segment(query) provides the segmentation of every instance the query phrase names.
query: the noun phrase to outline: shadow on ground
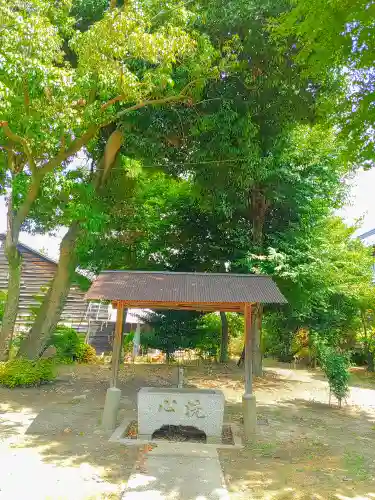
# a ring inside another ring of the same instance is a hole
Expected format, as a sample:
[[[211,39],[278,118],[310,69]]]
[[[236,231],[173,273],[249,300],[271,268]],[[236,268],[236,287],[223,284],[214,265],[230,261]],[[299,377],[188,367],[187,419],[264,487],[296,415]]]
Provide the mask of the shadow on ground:
[[[308,500],[313,499],[351,499],[361,500],[375,498],[375,452],[372,444],[375,436],[374,414],[368,411],[355,411],[350,407],[339,409],[330,407],[326,404],[300,399],[286,399],[273,404],[258,404],[258,426],[256,439],[239,452],[225,450],[219,452],[226,480],[234,499]],[[228,404],[226,409],[227,419],[242,422],[241,404]]]
[[[220,451],[220,459],[232,500],[258,499],[265,500],[356,499],[375,499],[375,413],[370,409],[346,406],[341,409],[311,399],[306,388],[311,386],[312,393],[323,386],[320,381],[303,382],[288,379],[276,372],[267,373],[265,378],[256,380],[255,384],[258,401],[258,427],[256,440],[242,450]],[[4,498],[21,498],[34,488],[48,483],[40,498],[55,498],[60,494],[62,498],[118,498],[134,465],[142,460],[142,449],[107,442],[109,435],[100,429],[100,419],[110,372],[108,367],[83,367],[65,367],[57,383],[38,388],[10,390],[0,389],[0,458],[3,464],[1,485]],[[137,390],[143,386],[163,386],[175,384],[176,368],[160,365],[128,365],[121,369],[120,384],[122,391],[121,418],[135,416]],[[220,388],[240,399],[243,391],[243,372],[234,365],[189,366],[186,370],[187,383],[191,385]],[[226,419],[241,424],[242,414],[241,404],[228,400],[226,407]],[[79,402],[72,402],[75,395],[86,396]],[[26,471],[21,482],[17,471]]]
[[[62,368],[59,378],[55,383],[46,385],[39,388],[13,389],[0,388],[0,458],[4,466],[2,470],[1,493],[6,498],[22,498],[35,487],[40,494],[39,498],[92,498],[111,498],[112,493],[116,499],[123,488],[138,458],[139,448],[108,442],[111,432],[104,432],[101,428],[101,415],[109,379],[110,368],[106,366],[73,366]],[[141,367],[127,366],[121,368],[120,385],[122,392],[119,421],[127,416],[134,418],[136,406],[136,394],[139,387],[150,385],[170,385],[171,381],[175,382],[175,370],[167,367]],[[21,469],[26,472],[27,480],[21,483],[17,472]],[[74,400],[74,396],[80,396],[80,400]]]

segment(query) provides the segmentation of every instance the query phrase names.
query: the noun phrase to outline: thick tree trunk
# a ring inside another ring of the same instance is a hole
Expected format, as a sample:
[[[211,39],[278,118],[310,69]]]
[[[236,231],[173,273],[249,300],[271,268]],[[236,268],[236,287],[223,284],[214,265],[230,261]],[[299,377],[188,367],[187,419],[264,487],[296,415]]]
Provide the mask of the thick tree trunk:
[[[259,186],[254,186],[251,190],[249,196],[250,219],[252,223],[252,236],[253,252],[261,255],[263,250],[264,232],[264,226],[266,214],[269,207],[269,205],[262,190]],[[254,376],[263,376],[261,344],[263,305],[257,304],[253,309],[252,318],[252,336],[253,340],[252,345],[253,349],[252,354],[252,371]]]
[[[58,323],[68,295],[74,274],[77,260],[76,255],[76,244],[79,231],[79,224],[76,220],[71,225],[63,239],[60,246],[60,256],[56,272],[50,288],[45,296],[42,304],[38,311],[37,316],[31,329],[28,336],[22,341],[18,355],[31,359],[39,357],[43,351],[47,342]],[[122,133],[116,129],[110,136],[106,144],[102,161],[99,164],[98,169],[93,180],[93,186],[98,194],[105,185],[122,143]],[[78,140],[81,145],[77,144],[77,148],[74,152],[78,151],[95,134],[98,129],[94,126]]]
[[[262,362],[261,337],[261,329],[262,315],[263,309],[261,304],[257,304],[256,306],[252,308],[252,347],[253,345],[252,354],[252,372],[254,376],[260,377],[263,375]],[[243,348],[241,355],[237,363],[237,366],[241,367],[244,363],[245,357],[245,348]]]
[[[252,344],[253,348],[252,353],[252,371],[254,376],[260,377],[263,375],[262,362],[263,359],[261,345],[262,330],[261,326],[262,324],[262,320],[263,308],[261,304],[257,304],[253,309],[252,320],[252,326],[253,340]]]
[[[226,313],[221,311],[220,313],[222,326],[221,337],[220,358],[220,363],[226,363],[228,360],[228,351],[229,335],[228,322],[227,318]]]
[[[367,357],[368,371],[373,373],[375,371],[374,362],[374,354],[369,350],[371,349],[367,349]]]
[[[368,336],[368,332],[365,312],[362,308],[360,312],[361,317],[364,335],[364,348],[367,360],[367,368],[369,372],[374,372],[374,356],[370,349],[370,340]]]
[[[22,266],[22,257],[17,247],[18,243],[21,224],[14,215],[13,210],[13,196],[11,191],[7,203],[8,207],[7,212],[7,232],[5,242],[5,254],[8,264],[8,279],[7,296],[0,335],[0,360],[6,361],[9,357],[9,353],[13,337],[18,310],[20,293]]]
[[[22,258],[18,249],[17,246],[12,243],[8,244],[6,242],[6,254],[8,262],[8,280],[7,297],[0,335],[0,360],[4,361],[8,360],[13,337],[16,320],[18,311],[20,292],[22,265]]]
[[[37,316],[31,329],[28,336],[22,342],[19,351],[18,356],[30,359],[35,359],[39,357],[43,351],[47,342],[55,329],[60,318],[62,310],[64,306],[69,293],[76,265],[76,243],[79,229],[78,223],[74,222],[62,240],[60,247],[60,256],[56,272],[50,288],[45,296],[42,304],[37,313]]]

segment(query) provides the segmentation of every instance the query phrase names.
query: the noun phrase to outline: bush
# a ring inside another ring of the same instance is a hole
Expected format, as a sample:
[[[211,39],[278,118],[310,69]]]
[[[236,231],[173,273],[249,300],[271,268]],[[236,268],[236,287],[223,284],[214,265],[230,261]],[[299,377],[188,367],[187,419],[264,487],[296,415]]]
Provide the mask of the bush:
[[[0,384],[10,388],[18,387],[37,386],[55,379],[56,375],[55,365],[52,360],[46,359],[41,359],[34,361],[18,358],[4,363],[0,363]]]
[[[197,319],[201,314],[191,311],[165,311],[161,313],[150,312],[143,315],[142,319],[149,325],[151,331],[142,333],[141,338],[141,344],[144,349],[158,349],[167,355],[167,361],[176,350],[194,348],[199,334],[197,327]]]
[[[210,313],[202,316],[198,322],[198,331],[201,335],[196,344],[196,349],[199,355],[203,358],[211,358],[218,359],[220,351],[221,335],[221,330],[222,328],[220,316],[214,313]]]
[[[96,361],[96,351],[94,347],[86,343],[81,342],[78,346],[75,355],[76,360],[80,363],[95,363]]]
[[[127,355],[132,354],[133,351],[134,341],[135,332],[131,332],[124,336],[123,345],[124,354]]]
[[[77,353],[80,348],[82,341],[79,335],[75,329],[63,325],[59,325],[54,332],[51,337],[46,347],[51,345],[55,346],[57,358],[60,362],[71,363],[77,358]]]
[[[356,349],[351,352],[351,363],[358,366],[365,366],[367,363],[367,353],[363,350]]]
[[[83,337],[79,335],[75,329],[63,325],[59,325],[53,334],[47,346],[53,345],[56,349],[57,360],[62,363],[72,363],[77,360],[80,363],[92,363],[96,361],[96,351],[92,346],[84,342]]]
[[[342,353],[333,347],[322,344],[318,345],[318,357],[323,371],[328,379],[330,390],[338,400],[340,408],[343,399],[347,397],[349,393],[349,373],[350,359],[348,353]]]

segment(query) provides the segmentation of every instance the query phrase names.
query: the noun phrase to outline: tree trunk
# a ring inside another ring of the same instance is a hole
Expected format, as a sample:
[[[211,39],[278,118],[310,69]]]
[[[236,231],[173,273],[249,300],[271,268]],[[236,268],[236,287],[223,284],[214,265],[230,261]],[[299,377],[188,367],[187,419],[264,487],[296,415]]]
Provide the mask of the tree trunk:
[[[245,356],[245,346],[242,351],[241,355],[237,363],[237,366],[240,367],[244,364]]]
[[[15,325],[17,317],[20,293],[22,266],[22,257],[17,247],[18,243],[21,224],[18,224],[13,213],[13,195],[11,191],[7,202],[8,206],[7,213],[7,232],[5,242],[5,254],[8,264],[8,278],[7,295],[4,313],[0,335],[0,360],[5,361],[9,359],[9,353],[13,337]]]
[[[6,246],[6,252],[8,264],[8,280],[7,297],[0,335],[0,360],[5,361],[9,360],[9,352],[11,347],[18,310],[20,291],[22,264],[22,258],[16,244],[15,246],[12,242]]]
[[[373,373],[375,371],[374,362],[374,354],[369,350],[371,349],[367,349],[367,357],[368,371]]]
[[[60,255],[58,265],[50,288],[45,296],[42,304],[38,311],[37,316],[30,331],[28,336],[22,341],[18,355],[31,359],[39,357],[43,351],[48,340],[52,334],[58,323],[68,295],[75,270],[77,261],[76,254],[76,244],[79,231],[79,224],[77,220],[71,224],[68,231],[62,240],[60,247]],[[103,160],[99,162],[98,169],[93,180],[93,186],[98,195],[104,186],[109,176],[110,170],[114,163],[122,143],[122,133],[116,129],[110,136],[105,146]],[[80,141],[85,140],[76,152],[94,135],[97,129],[93,126],[90,131],[81,137]]]
[[[254,376],[260,377],[263,375],[262,362],[261,338],[262,330],[261,326],[262,322],[262,318],[263,308],[261,304],[257,304],[253,309],[252,318],[252,340],[253,338],[252,344],[253,348],[252,353],[252,371]]]
[[[364,348],[367,360],[367,368],[369,372],[374,372],[374,356],[370,349],[370,340],[368,337],[368,333],[366,319],[365,312],[362,308],[360,311],[364,335]]]
[[[60,318],[61,313],[66,301],[74,274],[76,265],[76,254],[75,256],[76,243],[79,230],[78,223],[74,222],[62,240],[60,247],[60,256],[56,272],[50,288],[45,296],[42,304],[37,313],[37,316],[30,331],[28,336],[22,341],[18,356],[30,359],[35,359],[39,357],[43,351],[47,342],[55,329]]]
[[[128,309],[126,307],[123,311],[123,315],[122,332],[121,348],[120,353],[120,364],[124,362],[125,354],[124,341],[125,337],[126,323]]]
[[[224,363],[228,362],[228,351],[229,335],[228,322],[227,318],[226,313],[221,311],[220,313],[222,326],[221,337],[220,358],[220,363]]]
[[[262,254],[264,237],[264,226],[266,214],[269,207],[269,203],[266,199],[261,187],[254,185],[249,194],[249,199],[250,219],[252,223],[252,235],[253,253]],[[252,355],[252,371],[254,375],[259,377],[263,375],[262,364],[261,339],[261,326],[262,322],[263,308],[261,304],[257,304],[253,309],[252,320],[252,336],[253,340],[252,344],[253,348]]]
[[[253,345],[252,354],[252,371],[253,375],[261,377],[263,375],[262,362],[261,339],[261,326],[263,309],[261,304],[257,304],[256,306],[252,308],[252,347]],[[241,355],[237,363],[238,368],[244,364],[245,356],[245,346],[242,351]]]

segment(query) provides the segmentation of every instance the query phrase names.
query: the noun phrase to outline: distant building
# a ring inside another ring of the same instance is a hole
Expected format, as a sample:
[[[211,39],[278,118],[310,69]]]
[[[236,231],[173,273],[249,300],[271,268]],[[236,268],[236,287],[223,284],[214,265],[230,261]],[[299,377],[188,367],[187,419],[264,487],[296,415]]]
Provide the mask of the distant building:
[[[375,228],[372,229],[358,236],[358,238],[365,242],[368,241],[372,242],[371,243],[371,244],[375,244]]]
[[[111,303],[97,302],[86,302],[85,297],[85,291],[79,283],[88,279],[78,274],[72,285],[65,306],[62,312],[60,323],[68,325],[85,334],[87,339],[96,349],[98,353],[110,351],[116,318],[116,310],[112,308]],[[52,280],[57,267],[56,261],[20,242],[18,248],[22,255],[23,263],[21,278],[21,288],[18,314],[16,324],[16,332],[26,331],[30,328],[36,311]],[[8,265],[4,250],[5,235],[0,233],[0,290],[6,290],[8,281]],[[128,311],[124,329],[126,333],[136,330],[138,324],[143,325],[142,317],[142,310],[132,309]]]
[[[23,259],[19,308],[16,325],[16,330],[20,331],[29,328],[33,320],[33,312],[39,306],[44,295],[50,284],[55,272],[57,265],[55,261],[26,245],[19,243],[18,247]],[[72,286],[64,308],[61,317],[62,322],[66,323],[79,330],[86,331],[87,327],[87,321],[85,321],[85,315],[87,308],[87,303],[84,298],[85,293],[76,281]],[[0,233],[0,290],[6,290],[8,281],[8,265],[4,250],[4,245],[5,235]]]
[[[358,236],[359,239],[367,246],[372,246],[373,250],[373,255],[375,258],[375,228],[372,229]],[[375,284],[375,262],[373,265],[373,281]]]

